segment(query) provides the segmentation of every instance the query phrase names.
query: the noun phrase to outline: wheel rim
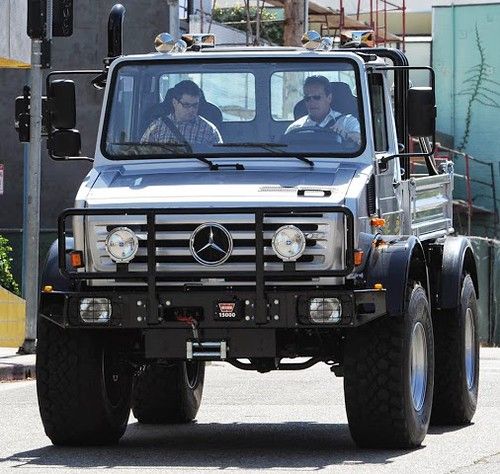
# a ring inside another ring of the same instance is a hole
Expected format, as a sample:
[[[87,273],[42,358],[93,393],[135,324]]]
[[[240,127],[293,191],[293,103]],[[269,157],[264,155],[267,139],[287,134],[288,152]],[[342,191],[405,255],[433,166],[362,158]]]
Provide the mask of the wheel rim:
[[[424,404],[426,394],[428,365],[427,354],[427,343],[425,330],[421,322],[417,322],[413,328],[411,348],[411,357],[410,372],[411,389],[413,406],[416,411],[420,411]]]
[[[196,388],[198,381],[200,366],[200,362],[186,362],[186,368],[187,382],[188,386],[192,389]]]
[[[467,386],[469,390],[473,387],[475,378],[475,330],[473,313],[471,308],[467,308],[465,316],[465,368],[466,372]]]

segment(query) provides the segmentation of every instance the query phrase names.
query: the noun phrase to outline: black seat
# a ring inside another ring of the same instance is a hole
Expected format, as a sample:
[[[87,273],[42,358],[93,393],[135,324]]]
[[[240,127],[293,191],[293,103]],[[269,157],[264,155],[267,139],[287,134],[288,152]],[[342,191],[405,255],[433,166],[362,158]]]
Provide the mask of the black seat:
[[[345,82],[330,82],[331,91],[333,96],[333,109],[343,114],[350,114],[357,118],[358,118],[358,106],[356,97],[352,93],[350,88]],[[294,119],[296,120],[308,114],[307,111],[305,100],[303,99],[297,103],[294,108]]]
[[[172,98],[173,100],[173,87],[167,91],[163,100],[161,103],[151,106],[148,111],[144,114],[142,131],[141,135],[152,122],[158,118],[167,116],[173,113]],[[207,101],[202,90],[200,99],[200,103],[198,111],[199,115],[203,117],[212,123],[220,130],[223,120],[222,112],[217,106]]]

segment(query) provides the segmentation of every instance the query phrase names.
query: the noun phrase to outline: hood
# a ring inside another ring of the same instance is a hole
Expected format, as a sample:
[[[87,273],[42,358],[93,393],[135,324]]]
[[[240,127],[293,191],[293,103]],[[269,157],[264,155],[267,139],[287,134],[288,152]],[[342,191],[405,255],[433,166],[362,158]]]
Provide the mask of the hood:
[[[237,170],[227,169],[212,171],[206,168],[182,169],[159,167],[146,168],[133,165],[102,169],[87,195],[87,207],[152,207],[223,207],[261,206],[271,204],[277,206],[289,204],[298,205],[318,204],[323,205],[342,204],[352,181],[357,172],[361,171],[359,164],[331,163],[310,168],[300,162],[298,166],[290,166],[250,168],[245,163],[245,170]]]

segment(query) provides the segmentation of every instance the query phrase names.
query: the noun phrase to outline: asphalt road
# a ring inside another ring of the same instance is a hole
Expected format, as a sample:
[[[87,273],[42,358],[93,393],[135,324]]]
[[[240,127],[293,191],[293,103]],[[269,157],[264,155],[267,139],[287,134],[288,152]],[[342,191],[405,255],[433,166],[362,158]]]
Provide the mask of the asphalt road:
[[[107,448],[54,448],[44,434],[38,412],[34,382],[12,382],[0,384],[0,471],[56,472],[107,469],[122,472],[159,470],[169,472],[204,472],[218,470],[250,472],[340,471],[345,472],[364,472],[500,473],[500,349],[483,349],[481,353],[480,392],[479,407],[472,426],[431,429],[421,448],[413,451],[397,450],[358,450],[350,439],[343,401],[342,380],[335,377],[325,365],[319,365],[305,371],[262,374],[241,371],[224,364],[208,366],[204,396],[197,423],[184,426],[165,427],[140,425],[131,416],[127,432],[119,445]]]

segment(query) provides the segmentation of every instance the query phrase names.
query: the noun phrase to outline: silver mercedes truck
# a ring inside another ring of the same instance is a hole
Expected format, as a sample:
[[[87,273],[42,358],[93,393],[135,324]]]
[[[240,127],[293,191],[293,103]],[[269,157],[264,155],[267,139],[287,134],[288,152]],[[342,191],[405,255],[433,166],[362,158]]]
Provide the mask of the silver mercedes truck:
[[[67,78],[75,74],[91,74],[89,81],[104,92],[92,169],[76,194],[74,207],[63,211],[58,220],[58,239],[49,250],[42,278],[37,354],[37,389],[44,430],[55,445],[91,445],[117,442],[124,433],[131,409],[140,423],[186,423],[195,419],[202,397],[204,378],[210,376],[209,361],[222,361],[240,369],[262,372],[305,369],[317,363],[325,364],[325,376],[343,377],[347,415],[353,439],[359,447],[418,447],[431,424],[469,424],[476,409],[479,373],[477,315],[478,282],[474,254],[467,238],[454,235],[452,216],[453,163],[436,161],[433,155],[436,113],[433,70],[409,66],[406,55],[394,49],[356,47],[332,50],[331,42],[311,33],[304,37],[304,47],[217,48],[210,37],[189,36],[178,42],[165,33],[156,39],[157,53],[123,56],[118,41],[111,44],[103,71],[55,71],[47,77],[48,149],[55,159],[80,159],[80,134],[75,128],[75,83]],[[411,87],[409,77],[411,70],[427,71],[430,87]],[[114,8],[110,22],[110,38],[120,38],[121,8]],[[322,124],[313,117],[326,95],[332,122]],[[181,82],[194,84],[199,92],[175,94]],[[320,91],[306,88],[317,77],[327,85]]]

